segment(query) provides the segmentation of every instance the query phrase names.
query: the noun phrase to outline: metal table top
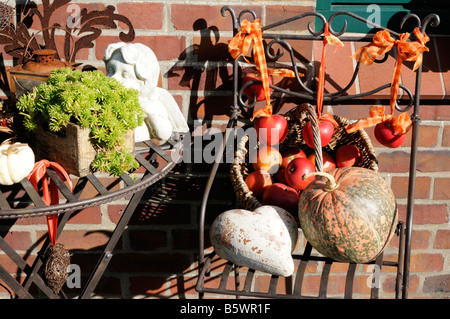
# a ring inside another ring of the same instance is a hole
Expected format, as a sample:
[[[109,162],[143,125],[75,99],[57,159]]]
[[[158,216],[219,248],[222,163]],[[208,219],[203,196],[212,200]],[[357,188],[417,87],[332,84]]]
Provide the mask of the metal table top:
[[[72,193],[54,170],[48,169],[47,174],[57,186],[61,194],[60,203],[56,205],[45,206],[41,196],[26,177],[19,183],[9,186],[0,186],[0,219],[12,219],[50,215],[77,211],[109,202],[131,195],[149,186],[163,178],[176,164],[181,157],[182,145],[182,138],[175,133],[170,139],[160,146],[149,140],[136,145],[135,158],[140,164],[140,168],[131,174],[123,174],[117,177],[94,173],[79,178],[75,177],[73,193]],[[95,188],[96,192],[92,192],[87,196],[85,190],[88,185]]]

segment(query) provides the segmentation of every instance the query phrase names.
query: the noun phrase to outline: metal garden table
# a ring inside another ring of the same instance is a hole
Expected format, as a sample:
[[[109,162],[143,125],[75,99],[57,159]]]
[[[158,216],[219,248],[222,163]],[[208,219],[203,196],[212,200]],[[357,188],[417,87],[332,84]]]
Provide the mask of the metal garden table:
[[[182,150],[182,136],[174,133],[171,138],[162,145],[158,145],[151,141],[146,141],[136,146],[135,157],[141,166],[134,173],[138,178],[131,178],[127,173],[115,178],[112,189],[108,189],[95,174],[90,174],[84,177],[80,177],[71,192],[55,171],[48,169],[46,174],[57,186],[62,196],[58,205],[46,206],[38,193],[28,179],[24,178],[19,184],[0,188],[0,219],[15,219],[58,214],[59,218],[57,233],[58,237],[72,214],[90,207],[96,206],[131,196],[127,206],[115,228],[88,280],[78,298],[85,299],[90,297],[113,256],[113,251],[123,232],[147,188],[167,175],[180,159]],[[68,298],[62,289],[57,295],[47,286],[39,271],[43,263],[43,254],[50,245],[50,240],[47,238],[33,265],[29,265],[0,235],[0,248],[18,267],[26,276],[22,284],[17,280],[0,264],[0,280],[12,290],[17,298],[35,298],[29,291],[32,282],[49,298]],[[87,186],[94,187],[97,193],[89,196],[82,195]]]

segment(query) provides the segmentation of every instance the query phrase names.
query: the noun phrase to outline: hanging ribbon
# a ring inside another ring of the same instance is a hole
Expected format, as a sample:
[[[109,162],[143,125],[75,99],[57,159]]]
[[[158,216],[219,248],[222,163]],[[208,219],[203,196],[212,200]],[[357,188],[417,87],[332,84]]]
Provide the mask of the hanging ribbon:
[[[324,27],[324,31],[323,46],[322,51],[321,62],[319,70],[319,74],[317,94],[317,112],[319,120],[325,120],[330,122],[336,126],[340,126],[333,118],[332,114],[328,113],[322,114],[323,102],[324,90],[325,76],[326,54],[326,48],[327,44],[333,45],[337,45],[336,50],[344,46],[342,42],[336,37],[329,32],[328,22],[326,22]]]
[[[46,160],[41,160],[35,164],[33,169],[28,176],[28,178],[33,186],[38,192],[38,183],[42,178],[42,186],[43,200],[46,206],[55,205],[59,203],[59,191],[55,183],[50,179],[50,183],[47,178],[46,175],[47,168],[52,168],[60,177],[64,181],[68,182],[70,190],[72,191],[72,182],[68,174],[62,166],[57,163]],[[47,215],[47,221],[48,231],[50,242],[53,246],[56,244],[56,238],[58,218],[57,214]]]
[[[371,65],[377,57],[381,56],[391,50],[394,45],[395,41],[390,35],[389,30],[385,29],[385,30],[380,31],[375,34],[371,43],[359,49],[352,57],[358,61],[366,65]]]
[[[241,22],[241,29],[228,44],[229,51],[232,57],[236,59],[243,55],[246,62],[251,63],[244,57],[249,51],[251,44],[253,48],[253,54],[255,66],[260,73],[266,100],[266,106],[254,112],[253,115],[252,120],[258,116],[268,116],[272,115],[272,108],[270,100],[269,74],[287,77],[295,77],[295,73],[291,70],[285,69],[280,69],[272,70],[267,68],[267,66],[264,51],[261,26],[261,20],[257,19],[252,22],[250,22],[246,19]]]
[[[357,130],[373,126],[380,123],[385,122],[390,125],[393,129],[394,135],[401,135],[407,133],[410,128],[412,124],[408,113],[404,112],[395,117],[390,114],[385,114],[385,110],[384,106],[372,106],[369,111],[369,116],[370,117],[358,120],[357,122],[346,126],[346,132],[351,133],[357,131]]]
[[[399,87],[401,70],[403,61],[415,61],[413,71],[414,71],[421,65],[423,57],[422,53],[430,50],[424,45],[429,41],[429,37],[425,34],[421,33],[419,28],[415,28],[413,32],[418,41],[406,41],[410,38],[410,33],[403,33],[399,35],[399,40],[394,40],[390,35],[388,30],[379,31],[373,38],[373,42],[359,49],[352,57],[358,61],[366,65],[371,65],[376,58],[388,52],[395,46],[398,52],[395,64],[394,69],[390,92],[390,114],[384,114],[384,107],[382,113],[378,112],[382,109],[377,107],[372,107],[369,112],[370,118],[361,119],[355,123],[347,126],[346,129],[348,133],[364,128],[372,126],[381,122],[386,122],[393,127],[394,132],[398,135],[405,134],[410,128],[412,123],[407,113],[400,114],[401,118],[394,117],[395,105],[397,98]]]

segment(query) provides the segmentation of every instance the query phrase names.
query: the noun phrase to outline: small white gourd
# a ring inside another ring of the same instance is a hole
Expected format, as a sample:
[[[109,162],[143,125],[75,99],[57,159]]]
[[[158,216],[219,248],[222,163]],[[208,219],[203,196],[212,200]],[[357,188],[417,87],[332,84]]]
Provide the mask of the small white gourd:
[[[0,185],[12,185],[19,182],[31,172],[35,163],[35,156],[33,150],[25,143],[16,142],[12,144],[5,143],[0,145]]]

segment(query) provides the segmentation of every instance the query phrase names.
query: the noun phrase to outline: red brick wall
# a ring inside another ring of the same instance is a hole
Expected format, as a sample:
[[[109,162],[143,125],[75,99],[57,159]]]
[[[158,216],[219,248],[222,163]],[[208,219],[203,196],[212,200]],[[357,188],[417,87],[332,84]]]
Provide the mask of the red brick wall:
[[[196,298],[195,287],[197,272],[198,217],[202,195],[210,164],[179,164],[166,179],[150,187],[119,243],[109,267],[95,292],[99,297]],[[224,61],[229,58],[225,45],[232,35],[230,18],[220,16],[221,1],[190,1],[188,5],[179,1],[112,1],[118,13],[128,17],[137,32],[134,42],[144,43],[153,49],[160,62],[163,74],[162,85],[171,91],[191,124],[196,120],[212,121],[215,126],[222,127],[226,120],[231,99],[229,89],[230,68]],[[423,92],[429,101],[421,106],[422,125],[420,131],[415,214],[411,258],[411,284],[409,296],[413,298],[442,298],[450,296],[449,275],[450,264],[449,199],[450,171],[447,167],[450,151],[450,108],[446,95],[450,88],[448,61],[444,54],[448,41],[432,41],[430,52],[425,54]],[[86,210],[72,217],[59,241],[72,251],[72,263],[79,264],[85,281],[125,206],[125,200]],[[46,229],[45,218],[28,218],[15,221],[2,221],[0,231],[7,241],[31,264],[36,257]],[[398,198],[401,220],[405,217],[408,161],[408,149],[404,147],[393,150],[382,147],[373,139],[373,129],[368,129],[380,161],[380,173],[385,176]],[[279,5],[277,1],[249,1],[230,2],[237,11],[244,8],[253,8],[265,24],[312,9],[311,1],[297,1]],[[213,187],[207,218],[209,225],[219,213],[234,206],[234,198],[226,165],[222,166]],[[334,54],[330,49],[327,67],[329,78],[325,89],[334,89],[349,79],[351,45]],[[94,47],[80,52],[79,61],[103,69],[102,59],[105,47],[110,43],[119,41],[118,29],[103,29],[102,36],[94,41]],[[353,90],[364,90],[380,82],[389,83],[393,65],[389,61],[375,73],[364,66]],[[367,115],[367,107],[334,106],[335,114],[354,119]],[[346,271],[338,266],[332,266],[331,293],[342,291]],[[313,66],[312,58],[319,56],[320,47],[296,43],[296,48],[306,62]],[[388,269],[382,280],[382,297],[393,297],[393,272]],[[316,272],[319,265],[313,264],[308,271],[305,289],[314,290],[321,278]],[[367,268],[360,267],[356,287],[357,297],[367,292]],[[12,274],[21,275],[4,253],[0,251],[0,263]],[[398,243],[394,240],[385,252],[387,256],[393,255]],[[304,29],[305,23],[282,27],[297,31]],[[258,276],[257,287],[267,286],[267,278]],[[8,298],[10,294],[0,285],[0,298]],[[408,83],[410,69],[405,66],[403,82]],[[78,293],[77,289],[67,289],[67,294]],[[98,7],[90,2],[93,9]]]

